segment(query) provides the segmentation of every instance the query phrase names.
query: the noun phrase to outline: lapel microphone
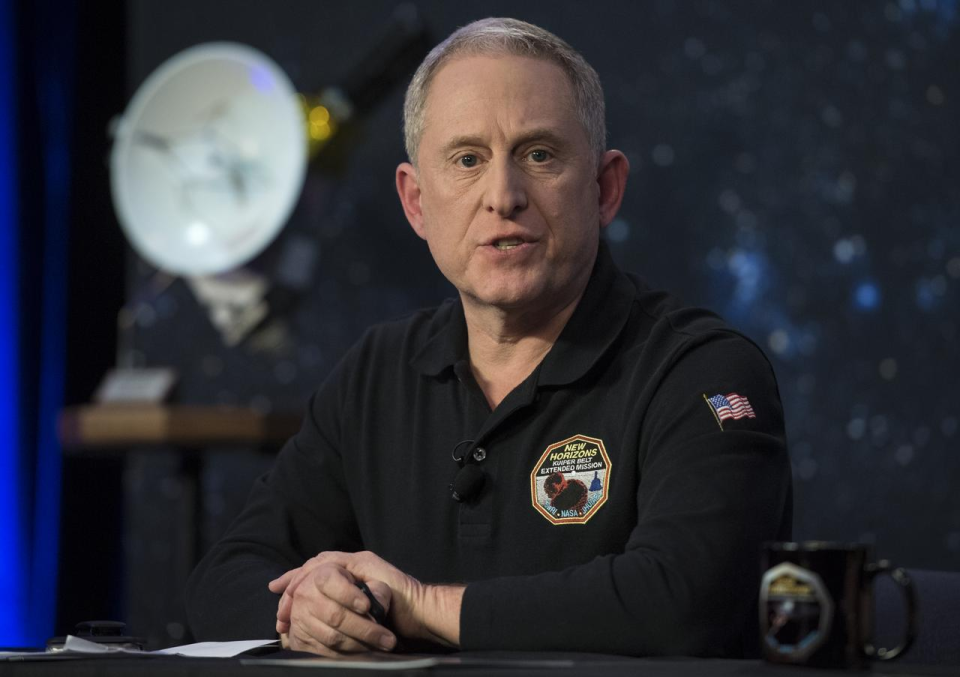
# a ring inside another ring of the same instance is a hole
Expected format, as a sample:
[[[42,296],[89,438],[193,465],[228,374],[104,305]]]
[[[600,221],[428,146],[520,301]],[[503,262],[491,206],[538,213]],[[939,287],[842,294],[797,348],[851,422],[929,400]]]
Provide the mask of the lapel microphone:
[[[479,494],[485,481],[485,475],[482,469],[478,466],[471,463],[466,463],[458,472],[450,488],[453,500],[460,502],[468,501]]]
[[[467,456],[471,456],[468,446],[473,444],[475,440],[463,440],[454,447],[452,456],[460,468],[449,488],[453,500],[460,503],[469,501],[479,495],[485,481],[485,473],[478,465],[469,461]],[[473,451],[472,456],[478,463],[485,459],[487,453],[481,447]],[[466,445],[469,450],[461,456],[457,456],[458,449]]]

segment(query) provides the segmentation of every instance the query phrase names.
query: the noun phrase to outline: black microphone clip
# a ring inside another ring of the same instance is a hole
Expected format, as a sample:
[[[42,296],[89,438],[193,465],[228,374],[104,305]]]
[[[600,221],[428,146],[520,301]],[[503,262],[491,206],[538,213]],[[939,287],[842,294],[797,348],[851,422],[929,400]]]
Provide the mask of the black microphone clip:
[[[466,502],[479,495],[485,481],[485,474],[479,466],[469,461],[471,454],[478,462],[485,458],[485,453],[479,457],[475,451],[472,455],[469,446],[474,444],[476,440],[463,440],[454,447],[452,457],[457,463],[460,469],[449,487],[453,499],[457,502]],[[460,448],[467,446],[467,452],[458,457],[457,453]]]

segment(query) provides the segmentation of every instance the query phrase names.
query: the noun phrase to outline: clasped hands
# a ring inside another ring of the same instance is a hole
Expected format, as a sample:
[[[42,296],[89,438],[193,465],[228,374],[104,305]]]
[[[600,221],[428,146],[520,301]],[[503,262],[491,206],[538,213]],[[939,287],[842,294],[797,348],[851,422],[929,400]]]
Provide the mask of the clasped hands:
[[[360,652],[394,650],[399,637],[425,639],[452,646],[459,646],[459,618],[463,587],[426,585],[401,571],[373,553],[322,552],[267,584],[270,590],[281,595],[278,606],[276,627],[284,647],[333,657]],[[363,581],[386,611],[389,628],[378,624],[369,616],[370,601],[356,585]]]

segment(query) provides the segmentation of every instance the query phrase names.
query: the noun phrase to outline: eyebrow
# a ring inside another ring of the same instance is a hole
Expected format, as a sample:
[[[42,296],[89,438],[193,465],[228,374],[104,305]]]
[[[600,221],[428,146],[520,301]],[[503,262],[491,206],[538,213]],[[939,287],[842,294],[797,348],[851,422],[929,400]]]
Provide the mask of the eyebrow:
[[[456,149],[467,146],[480,146],[484,145],[483,142],[479,136],[474,136],[465,135],[455,137],[442,146],[441,151],[444,156]]]
[[[514,142],[514,147],[520,146],[534,142],[541,142],[560,147],[566,143],[566,138],[547,128],[536,128],[527,131],[520,135]],[[479,136],[473,135],[462,135],[453,138],[441,147],[444,156],[458,148],[469,146],[485,146],[486,142]]]

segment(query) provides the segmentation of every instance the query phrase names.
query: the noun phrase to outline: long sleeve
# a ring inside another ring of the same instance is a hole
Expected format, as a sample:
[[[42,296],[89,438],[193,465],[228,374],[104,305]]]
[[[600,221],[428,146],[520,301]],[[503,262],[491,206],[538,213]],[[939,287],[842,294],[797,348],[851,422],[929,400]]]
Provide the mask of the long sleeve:
[[[278,596],[268,591],[267,582],[324,550],[357,550],[360,542],[336,442],[339,430],[341,396],[336,371],[311,400],[300,431],[282,449],[272,470],[256,481],[245,507],[224,536],[205,556],[189,579],[185,595],[189,622],[196,639],[202,641],[274,637]]]
[[[680,358],[663,378],[642,423],[636,525],[622,551],[558,571],[474,582],[466,588],[461,615],[461,642],[465,649],[581,650],[637,655],[744,655],[756,650],[756,598],[759,585],[759,552],[762,541],[789,538],[792,513],[790,469],[785,447],[782,413],[772,371],[760,352],[743,338],[733,336],[701,345]],[[714,417],[704,397],[734,391],[748,396],[756,410],[755,418],[722,421]]]

